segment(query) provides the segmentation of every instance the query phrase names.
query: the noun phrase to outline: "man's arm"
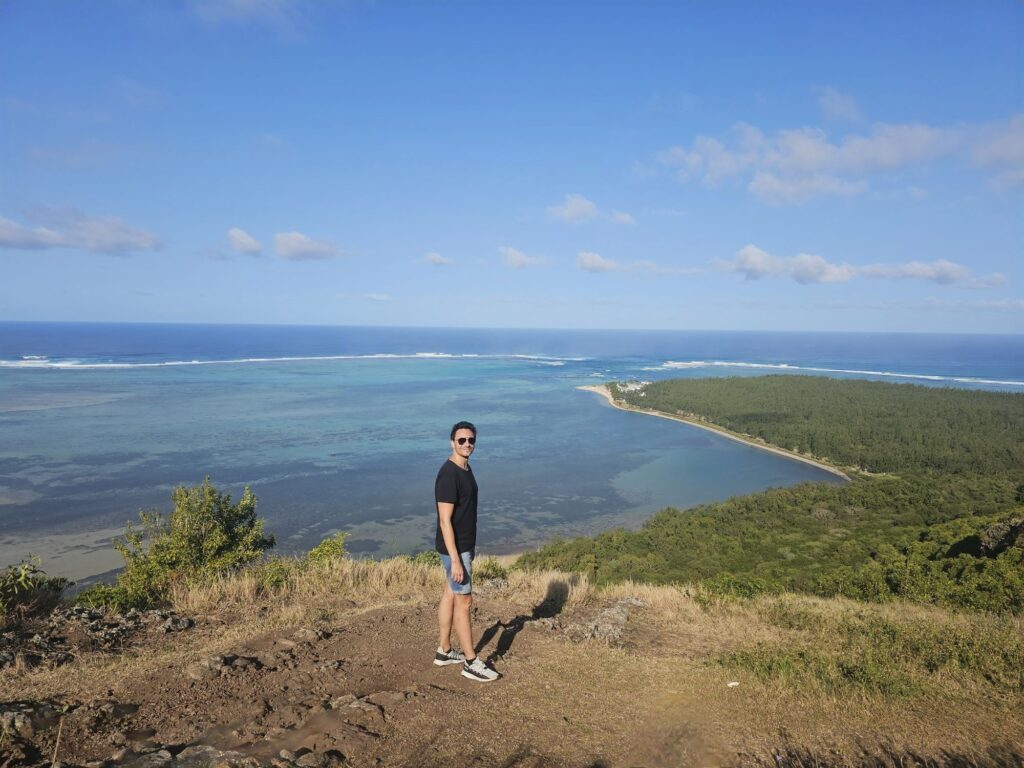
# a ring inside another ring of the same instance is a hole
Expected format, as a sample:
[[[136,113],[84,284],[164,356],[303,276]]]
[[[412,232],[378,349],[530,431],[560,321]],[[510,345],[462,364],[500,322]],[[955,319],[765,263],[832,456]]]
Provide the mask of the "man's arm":
[[[437,502],[441,530],[445,546],[451,559],[451,577],[455,582],[460,583],[465,579],[460,555],[457,550],[452,520],[455,504],[447,502]]]

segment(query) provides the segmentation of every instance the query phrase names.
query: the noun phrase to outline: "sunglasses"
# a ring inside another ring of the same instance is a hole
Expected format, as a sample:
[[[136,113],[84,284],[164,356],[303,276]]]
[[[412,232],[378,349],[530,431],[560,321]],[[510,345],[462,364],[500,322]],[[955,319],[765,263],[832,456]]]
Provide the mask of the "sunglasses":
[[[457,444],[461,446],[467,442],[471,445],[475,445],[476,441],[476,436],[472,437],[461,437],[456,439]]]

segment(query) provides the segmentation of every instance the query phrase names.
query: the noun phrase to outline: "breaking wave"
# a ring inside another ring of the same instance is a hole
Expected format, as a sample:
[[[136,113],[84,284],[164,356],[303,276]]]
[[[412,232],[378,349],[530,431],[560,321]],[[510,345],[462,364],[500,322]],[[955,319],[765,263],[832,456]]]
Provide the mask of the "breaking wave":
[[[401,360],[510,359],[536,362],[547,365],[563,365],[567,362],[584,361],[589,358],[518,354],[475,354],[467,353],[457,354],[441,352],[418,352],[409,354],[384,353],[357,355],[327,355],[260,357],[202,360],[198,359],[165,361],[141,362],[94,361],[78,359],[66,359],[52,360],[46,355],[25,355],[16,360],[0,360],[0,368],[59,369],[123,369],[223,365],[234,365],[263,363],[351,360]]]
[[[782,363],[766,363],[719,361],[667,361],[661,365],[646,367],[642,370],[658,371],[717,367],[728,368],[762,369],[792,372],[805,371],[809,372],[860,375],[940,382],[1024,387],[1024,381],[986,379],[973,377],[920,374],[885,371],[831,368],[793,365]]]

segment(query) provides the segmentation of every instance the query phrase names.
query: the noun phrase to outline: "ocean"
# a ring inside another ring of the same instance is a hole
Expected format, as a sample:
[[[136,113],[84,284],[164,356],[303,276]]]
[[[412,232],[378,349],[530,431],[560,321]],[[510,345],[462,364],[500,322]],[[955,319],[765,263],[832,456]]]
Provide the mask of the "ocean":
[[[170,510],[169,495],[175,485],[200,483],[205,476],[237,497],[248,484],[260,499],[258,510],[283,553],[303,551],[336,530],[348,531],[352,554],[377,557],[432,548],[434,526],[432,480],[448,453],[448,428],[465,418],[479,426],[479,443],[472,462],[481,487],[479,551],[486,553],[520,551],[551,539],[637,525],[664,506],[685,507],[803,481],[840,482],[833,474],[687,426],[612,409],[601,397],[576,387],[610,380],[799,373],[1024,393],[1024,336],[739,332],[510,330],[0,322],[0,567],[38,553],[47,572],[82,579],[108,572],[120,563],[111,542],[142,509]]]

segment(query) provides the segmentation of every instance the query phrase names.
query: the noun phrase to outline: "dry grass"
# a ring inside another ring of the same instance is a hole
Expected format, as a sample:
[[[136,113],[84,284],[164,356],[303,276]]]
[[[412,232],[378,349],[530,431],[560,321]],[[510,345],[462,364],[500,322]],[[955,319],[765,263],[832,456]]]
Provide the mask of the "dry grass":
[[[297,605],[312,607],[336,603],[340,599],[347,599],[361,605],[379,605],[381,601],[395,600],[402,602],[418,599],[434,599],[445,584],[439,567],[418,563],[404,556],[381,561],[340,559],[313,566],[302,565],[300,560],[293,561],[294,568],[281,586],[266,589],[262,570],[256,567],[200,584],[180,585],[172,592],[173,609],[185,614],[222,613],[251,613],[253,608],[266,608],[273,612],[293,608]],[[562,574],[556,571],[513,571],[506,574],[507,582],[506,595],[515,598],[542,600],[555,582],[564,583],[568,589],[567,606],[572,607],[586,601],[594,592],[586,576]]]
[[[352,617],[371,610],[406,604],[434,605],[445,583],[439,568],[399,557],[381,561],[340,559],[313,566],[302,566],[300,560],[291,560],[294,567],[285,583],[268,590],[261,567],[250,568],[200,584],[178,584],[172,594],[172,608],[180,614],[201,617],[202,629],[191,634],[189,643],[183,646],[172,637],[151,642],[115,656],[97,653],[83,655],[75,664],[55,669],[28,669],[20,665],[0,671],[0,683],[5,699],[63,697],[72,692],[79,698],[98,696],[125,678],[144,676],[148,670],[174,665],[183,666],[210,655],[223,652],[271,629],[334,621],[342,615]],[[576,610],[592,600],[595,591],[584,576],[563,574],[556,571],[510,572],[501,591],[503,599],[536,606],[554,591],[564,596],[563,610]],[[478,592],[485,595],[488,586],[480,585]]]
[[[551,633],[516,642],[516,649],[531,648],[535,658],[511,662],[510,677],[523,701],[494,699],[495,718],[514,710],[528,712],[547,696],[555,698],[539,711],[552,717],[586,691],[591,708],[588,725],[596,731],[616,718],[641,718],[645,731],[638,736],[660,750],[642,757],[654,765],[690,760],[698,742],[769,755],[787,739],[801,749],[829,750],[838,745],[895,743],[926,752],[1013,741],[1024,731],[1024,622],[1021,618],[952,613],[942,609],[898,603],[879,604],[787,594],[741,600],[724,598],[692,586],[658,586],[627,582],[596,589],[583,575],[512,570],[501,580],[477,582],[478,601],[521,613],[557,595],[561,612],[576,622],[625,597],[638,598],[644,605],[631,612],[625,650],[590,643],[575,647]],[[181,586],[174,592],[174,609],[203,619],[184,644],[172,637],[159,639],[115,657],[91,655],[70,666],[53,670],[7,670],[0,674],[4,698],[98,698],[127,679],[143,679],[160,668],[177,667],[235,648],[275,628],[350,621],[364,612],[394,606],[433,608],[444,583],[440,568],[400,557],[382,561],[340,559],[317,566],[293,567],[279,587],[267,588],[265,574],[257,567],[201,585]],[[537,677],[533,671],[552,661],[573,673],[567,684]],[[615,714],[627,698],[630,708]]]
[[[562,613],[584,612],[591,604],[634,596],[644,602],[644,622],[650,643],[638,638],[639,647],[658,646],[662,655],[701,658],[764,682],[779,684],[824,696],[940,697],[1013,696],[1020,693],[1020,670],[1024,668],[1024,623],[1021,618],[957,614],[942,609],[899,603],[879,604],[787,594],[762,596],[748,600],[726,599],[694,586],[662,586],[625,582],[596,589],[584,575],[504,569],[496,559],[480,569],[502,574],[501,599],[534,606],[556,595]],[[281,586],[267,589],[263,570],[253,568],[200,585],[180,586],[173,595],[174,609],[186,614],[213,614],[225,622],[229,632],[245,632],[251,622],[263,628],[329,619],[343,602],[346,612],[383,607],[390,604],[432,603],[444,585],[440,568],[400,557],[382,561],[338,559],[315,566],[294,564]],[[478,593],[487,597],[488,581],[478,580]]]

